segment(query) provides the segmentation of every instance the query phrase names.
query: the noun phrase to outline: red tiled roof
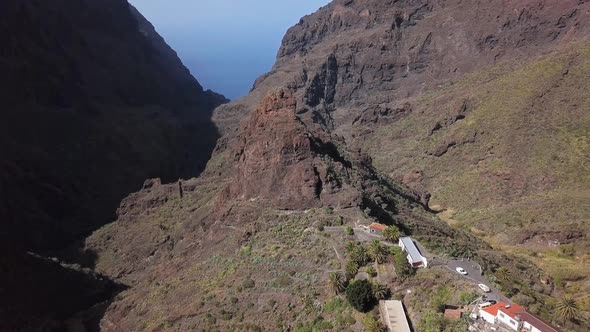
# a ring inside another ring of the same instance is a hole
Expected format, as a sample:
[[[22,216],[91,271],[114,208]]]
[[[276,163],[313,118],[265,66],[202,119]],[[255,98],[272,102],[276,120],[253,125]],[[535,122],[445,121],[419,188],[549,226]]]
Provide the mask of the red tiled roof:
[[[526,312],[524,308],[522,306],[515,304],[508,306],[508,304],[504,302],[499,302],[482,310],[494,316],[497,316],[498,311],[500,311],[506,314],[512,318],[516,320],[516,316],[524,312]]]
[[[381,231],[385,231],[385,230],[387,227],[388,226],[378,223],[371,223],[369,226],[369,228]]]
[[[527,322],[533,326],[538,330],[542,332],[559,332],[559,330],[558,330],[535,316],[527,312],[524,312],[520,314],[521,318],[521,320]]]
[[[463,310],[459,308],[460,309],[445,309],[444,316],[445,317],[452,319],[459,319],[462,317],[463,311]]]
[[[499,302],[482,310],[489,314],[490,314],[495,317],[496,316],[497,316],[498,309],[507,305],[505,302]]]
[[[527,311],[522,306],[515,304],[513,304],[508,307],[505,306],[503,307],[498,308],[498,310],[506,314],[512,318],[516,320],[517,316]]]

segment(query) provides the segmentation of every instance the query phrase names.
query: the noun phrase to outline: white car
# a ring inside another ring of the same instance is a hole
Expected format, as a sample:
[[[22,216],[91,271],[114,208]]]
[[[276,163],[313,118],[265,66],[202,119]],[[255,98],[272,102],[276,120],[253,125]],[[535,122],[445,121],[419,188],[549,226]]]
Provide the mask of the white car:
[[[468,274],[462,267],[458,267],[457,266],[456,271],[459,273],[463,275],[467,275]]]
[[[484,284],[478,284],[478,286],[483,292],[488,293],[492,290],[486,285]]]

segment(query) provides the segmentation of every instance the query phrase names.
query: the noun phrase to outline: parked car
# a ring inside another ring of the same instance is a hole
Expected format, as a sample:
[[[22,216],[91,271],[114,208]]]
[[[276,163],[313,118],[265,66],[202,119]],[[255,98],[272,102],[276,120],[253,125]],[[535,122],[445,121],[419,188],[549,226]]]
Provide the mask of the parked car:
[[[456,271],[459,273],[463,275],[467,275],[468,274],[462,267],[458,267],[457,266]]]
[[[479,283],[481,284],[478,284],[478,287],[483,291],[487,293],[489,293],[491,290],[487,285],[483,284]]]

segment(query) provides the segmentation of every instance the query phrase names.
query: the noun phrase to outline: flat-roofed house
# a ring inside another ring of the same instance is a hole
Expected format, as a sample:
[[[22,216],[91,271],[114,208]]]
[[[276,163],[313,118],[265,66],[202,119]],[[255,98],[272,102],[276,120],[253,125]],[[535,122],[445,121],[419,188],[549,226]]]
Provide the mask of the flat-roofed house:
[[[402,302],[397,300],[382,300],[379,303],[380,314],[389,332],[411,332],[404,308]]]
[[[420,251],[417,247],[412,238],[408,237],[401,237],[399,240],[399,245],[403,251],[407,253],[407,260],[411,266],[417,268],[421,267],[425,268],[428,267],[428,262],[427,258],[422,255]]]

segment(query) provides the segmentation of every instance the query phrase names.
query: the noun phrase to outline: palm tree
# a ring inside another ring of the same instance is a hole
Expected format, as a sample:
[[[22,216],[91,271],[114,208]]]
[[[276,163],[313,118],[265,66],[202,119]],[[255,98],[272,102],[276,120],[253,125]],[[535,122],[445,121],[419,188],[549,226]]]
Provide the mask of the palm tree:
[[[378,263],[382,263],[386,261],[388,256],[388,252],[387,248],[383,245],[381,244],[379,240],[375,240],[369,245],[368,249],[368,253],[370,258],[374,261]]]
[[[350,256],[351,260],[355,261],[359,266],[362,266],[366,264],[369,260],[369,256],[367,251],[368,250],[363,247],[364,246],[358,245],[351,251]]]
[[[363,321],[363,326],[365,331],[368,332],[382,332],[384,329],[383,325],[380,320],[379,320],[372,315],[373,314],[368,314]]]
[[[498,280],[505,281],[510,281],[511,277],[511,273],[510,272],[507,268],[503,267],[500,267],[500,268],[496,270],[495,274],[498,279]]]
[[[383,234],[385,239],[391,242],[396,242],[401,237],[401,233],[399,229],[395,226],[388,226],[385,230]]]
[[[345,279],[341,272],[330,272],[328,280],[328,284],[329,288],[333,291],[335,295],[337,295],[344,291],[345,287]]]
[[[384,285],[378,283],[374,283],[372,287],[373,293],[376,299],[378,300],[382,300],[389,296],[389,291],[390,291],[388,287]]]
[[[346,250],[348,253],[352,253],[358,245],[356,242],[350,241],[346,244]]]
[[[557,310],[559,317],[564,323],[568,320],[572,320],[577,319],[579,310],[577,302],[571,297],[566,295],[558,301],[557,306]]]
[[[353,279],[356,275],[358,273],[359,267],[358,263],[356,261],[352,260],[348,262],[345,269],[346,271],[346,275],[348,279]]]

